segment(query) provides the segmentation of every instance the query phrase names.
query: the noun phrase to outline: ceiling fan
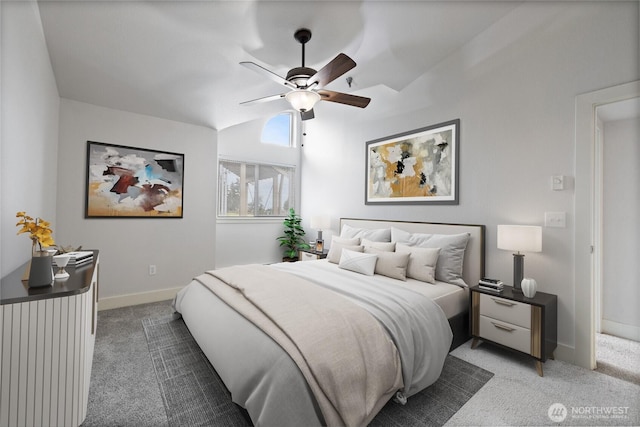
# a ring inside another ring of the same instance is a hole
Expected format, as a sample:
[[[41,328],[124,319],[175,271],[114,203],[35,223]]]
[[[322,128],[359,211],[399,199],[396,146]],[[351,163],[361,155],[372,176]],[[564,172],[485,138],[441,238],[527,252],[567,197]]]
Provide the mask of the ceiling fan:
[[[243,105],[248,105],[276,100],[284,98],[291,104],[293,108],[300,112],[302,120],[306,120],[314,118],[313,106],[319,101],[328,101],[364,108],[369,104],[370,98],[363,97],[322,89],[328,84],[356,66],[355,62],[345,54],[341,53],[326,65],[318,71],[305,66],[305,45],[311,38],[311,31],[303,28],[296,31],[294,37],[302,46],[302,66],[291,69],[284,78],[253,62],[240,62],[240,64],[261,74],[287,87],[291,91],[284,93],[260,98],[240,103]]]

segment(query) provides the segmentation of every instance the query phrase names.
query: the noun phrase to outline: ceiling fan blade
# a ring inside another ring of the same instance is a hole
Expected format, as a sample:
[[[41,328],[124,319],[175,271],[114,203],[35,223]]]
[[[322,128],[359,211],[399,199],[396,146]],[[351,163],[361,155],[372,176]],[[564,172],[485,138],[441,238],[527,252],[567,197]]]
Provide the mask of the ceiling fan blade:
[[[311,110],[299,113],[301,114],[301,120],[303,121],[312,119],[315,117],[313,108]]]
[[[254,104],[268,102],[280,99],[284,99],[285,98],[285,94],[280,94],[276,95],[273,95],[265,97],[255,99],[247,101],[241,102],[240,105],[252,105]]]
[[[240,64],[250,69],[255,71],[260,74],[267,77],[272,80],[280,84],[296,89],[297,87],[296,85],[288,81],[284,78],[257,64],[249,61],[240,62]]]
[[[356,63],[350,57],[343,53],[339,53],[335,58],[322,68],[318,72],[308,79],[307,86],[311,86],[312,84],[317,83],[319,87],[323,87],[356,66]]]
[[[364,108],[368,105],[371,100],[370,98],[347,94],[345,93],[326,90],[320,90],[316,91],[321,95],[321,100],[326,101],[334,102],[357,107]]]

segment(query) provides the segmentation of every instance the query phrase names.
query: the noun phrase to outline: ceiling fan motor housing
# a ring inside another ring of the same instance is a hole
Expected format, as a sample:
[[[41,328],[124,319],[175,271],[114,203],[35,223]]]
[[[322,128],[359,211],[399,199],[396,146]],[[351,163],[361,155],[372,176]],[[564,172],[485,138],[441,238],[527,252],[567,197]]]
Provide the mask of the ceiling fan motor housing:
[[[306,67],[297,67],[292,69],[287,73],[286,80],[287,80],[295,84],[300,88],[306,88],[307,86],[306,81],[312,76],[316,74],[316,70]]]

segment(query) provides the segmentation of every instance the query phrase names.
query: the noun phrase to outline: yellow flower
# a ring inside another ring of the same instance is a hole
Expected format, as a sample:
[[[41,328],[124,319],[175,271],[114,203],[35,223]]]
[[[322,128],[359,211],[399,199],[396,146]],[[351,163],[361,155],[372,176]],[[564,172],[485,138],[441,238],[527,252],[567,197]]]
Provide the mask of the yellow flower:
[[[50,222],[37,218],[33,218],[27,215],[24,211],[16,212],[16,217],[21,218],[16,225],[21,227],[16,234],[29,233],[35,250],[35,245],[38,244],[41,251],[43,247],[47,247],[55,245],[55,241],[52,237],[52,231],[50,227]]]

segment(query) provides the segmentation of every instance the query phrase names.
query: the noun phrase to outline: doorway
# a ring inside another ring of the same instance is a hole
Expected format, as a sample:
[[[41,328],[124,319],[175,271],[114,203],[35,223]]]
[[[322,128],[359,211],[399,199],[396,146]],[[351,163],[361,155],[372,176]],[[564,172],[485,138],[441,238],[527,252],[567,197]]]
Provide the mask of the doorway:
[[[577,365],[592,369],[596,368],[595,342],[596,338],[596,318],[600,314],[595,312],[598,299],[596,295],[596,284],[601,283],[602,265],[602,242],[603,232],[601,195],[598,191],[602,189],[597,167],[597,107],[640,97],[640,81],[629,83],[581,95],[576,98],[576,145],[575,210],[574,248],[575,260],[574,267],[575,289],[575,336],[574,361]]]
[[[640,118],[640,97],[624,100],[597,106],[595,111],[596,115],[594,166],[594,216],[595,220],[594,253],[594,291],[595,353],[597,371],[640,384],[640,317],[636,304],[640,297],[637,286],[628,279],[640,276],[640,265],[636,262],[640,251],[640,227],[637,220],[640,215]]]

